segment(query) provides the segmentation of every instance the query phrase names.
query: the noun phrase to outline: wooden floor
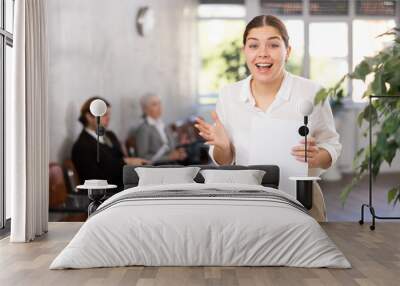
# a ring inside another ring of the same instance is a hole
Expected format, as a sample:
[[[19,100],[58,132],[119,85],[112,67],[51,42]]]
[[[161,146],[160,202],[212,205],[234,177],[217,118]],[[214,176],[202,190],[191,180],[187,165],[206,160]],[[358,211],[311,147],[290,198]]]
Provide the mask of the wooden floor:
[[[380,285],[385,286],[400,285],[400,223],[388,222],[379,223],[375,231],[370,231],[367,225],[360,226],[356,223],[323,223],[323,227],[352,264],[353,268],[348,270],[338,269],[312,269],[281,267],[131,267],[76,270],[48,270],[49,265],[58,253],[63,249],[80,227],[82,223],[50,223],[48,234],[28,244],[10,244],[7,237],[0,241],[0,286],[35,285],[66,285],[70,286],[91,285],[138,285],[142,286],[165,285],[169,286],[190,285],[225,285],[229,286],[240,285],[252,286],[271,285],[366,285]]]

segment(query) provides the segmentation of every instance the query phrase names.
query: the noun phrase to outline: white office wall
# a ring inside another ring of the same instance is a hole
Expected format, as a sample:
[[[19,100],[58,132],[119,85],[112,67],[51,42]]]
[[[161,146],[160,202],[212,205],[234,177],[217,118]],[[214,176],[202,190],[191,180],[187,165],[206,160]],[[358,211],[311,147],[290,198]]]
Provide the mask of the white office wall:
[[[185,117],[193,113],[195,101],[195,45],[195,32],[196,0],[154,0],[150,1],[138,0],[48,0],[49,67],[49,100],[50,140],[50,160],[60,162],[69,156],[72,144],[81,131],[81,125],[77,120],[81,104],[90,96],[99,95],[109,100],[112,105],[111,129],[115,131],[121,140],[125,139],[129,129],[139,121],[141,113],[138,101],[143,94],[150,92],[160,95],[164,103],[164,118],[168,122]],[[135,17],[140,6],[150,6],[154,11],[156,22],[154,30],[146,37],[139,36],[135,28]]]

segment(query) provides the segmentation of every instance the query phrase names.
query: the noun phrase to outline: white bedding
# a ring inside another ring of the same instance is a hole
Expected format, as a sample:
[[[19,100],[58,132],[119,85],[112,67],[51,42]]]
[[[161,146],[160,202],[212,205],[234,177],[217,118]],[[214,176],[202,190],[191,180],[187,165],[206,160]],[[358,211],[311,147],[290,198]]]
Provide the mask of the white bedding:
[[[313,218],[294,206],[277,201],[259,198],[213,197],[182,197],[127,200],[112,204],[117,200],[137,192],[152,191],[185,190],[204,192],[211,188],[221,191],[258,190],[280,195],[298,203],[294,198],[276,189],[251,185],[213,184],[194,184],[135,187],[116,194],[101,205],[98,213],[89,218],[72,240],[50,265],[50,269],[103,267],[135,265],[160,266],[216,265],[221,266],[281,266],[351,268],[350,264],[344,256]]]

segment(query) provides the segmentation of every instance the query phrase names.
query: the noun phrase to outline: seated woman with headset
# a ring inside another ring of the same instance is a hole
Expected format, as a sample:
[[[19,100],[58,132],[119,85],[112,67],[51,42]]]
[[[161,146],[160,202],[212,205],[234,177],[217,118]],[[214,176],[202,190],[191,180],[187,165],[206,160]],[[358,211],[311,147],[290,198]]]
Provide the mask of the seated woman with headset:
[[[254,164],[250,158],[251,148],[250,135],[252,131],[252,120],[261,118],[265,121],[269,118],[302,121],[302,117],[297,110],[300,102],[306,100],[313,102],[315,95],[321,89],[320,85],[310,80],[291,74],[285,70],[285,64],[291,54],[288,33],[284,24],[280,19],[269,15],[262,15],[254,18],[247,25],[243,37],[243,51],[246,59],[246,63],[251,75],[243,80],[229,85],[222,89],[216,107],[216,111],[212,115],[215,124],[211,125],[198,118],[196,126],[207,143],[211,145],[210,155],[217,164],[227,164],[250,165]],[[307,152],[309,172],[311,176],[319,175],[322,169],[327,169],[335,163],[341,151],[341,146],[338,133],[336,132],[332,113],[328,100],[324,104],[316,107],[310,117],[310,134],[307,138]],[[310,214],[319,221],[326,221],[326,215],[325,204],[319,184],[313,183],[313,204]],[[298,161],[305,162],[305,143],[303,139],[298,146],[293,146],[291,153]],[[271,140],[282,140],[282,138],[275,138],[272,133]],[[263,152],[262,149],[255,152]]]
[[[124,154],[118,139],[112,131],[107,129],[109,125],[111,113],[111,106],[106,100],[99,97],[93,97],[86,100],[81,109],[79,120],[82,124],[83,128],[77,140],[74,144],[72,150],[72,159],[82,184],[84,180],[93,179],[102,179],[107,180],[109,184],[113,184],[117,185],[119,190],[123,190],[123,181],[122,172],[124,164],[133,165],[140,165],[145,164],[149,161],[141,158],[129,157]],[[99,136],[100,148],[100,162],[97,164],[97,147],[96,118],[90,113],[90,103],[96,99],[101,99],[107,104],[107,112],[101,117],[100,122],[105,129],[103,135]]]

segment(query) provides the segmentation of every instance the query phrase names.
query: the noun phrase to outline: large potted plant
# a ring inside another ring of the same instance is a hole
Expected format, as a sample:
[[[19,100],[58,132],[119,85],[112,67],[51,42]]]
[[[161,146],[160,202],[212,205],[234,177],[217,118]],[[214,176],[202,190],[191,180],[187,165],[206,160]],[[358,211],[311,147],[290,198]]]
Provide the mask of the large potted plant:
[[[348,195],[364,176],[368,174],[370,156],[372,160],[372,179],[376,179],[384,162],[391,164],[398,150],[400,150],[400,98],[389,98],[386,99],[373,100],[371,105],[366,105],[364,109],[359,113],[357,120],[358,126],[364,128],[363,137],[368,136],[369,120],[371,114],[371,124],[374,131],[373,136],[372,152],[367,148],[360,148],[357,152],[354,159],[353,165],[355,175],[352,181],[344,190],[341,194],[341,199],[344,202]],[[366,82],[367,76],[372,75],[373,79],[368,85],[362,96],[367,99],[371,96],[395,96],[400,95],[400,42],[399,29],[396,28],[381,35],[391,35],[394,39],[392,44],[381,51],[373,57],[367,57],[355,67],[354,71],[346,75],[332,87],[321,89],[316,96],[314,104],[320,104],[330,97],[337,102],[341,102],[345,96],[342,87],[346,78],[351,79],[357,79]],[[400,201],[400,185],[393,185],[388,192],[388,202],[395,204]]]

